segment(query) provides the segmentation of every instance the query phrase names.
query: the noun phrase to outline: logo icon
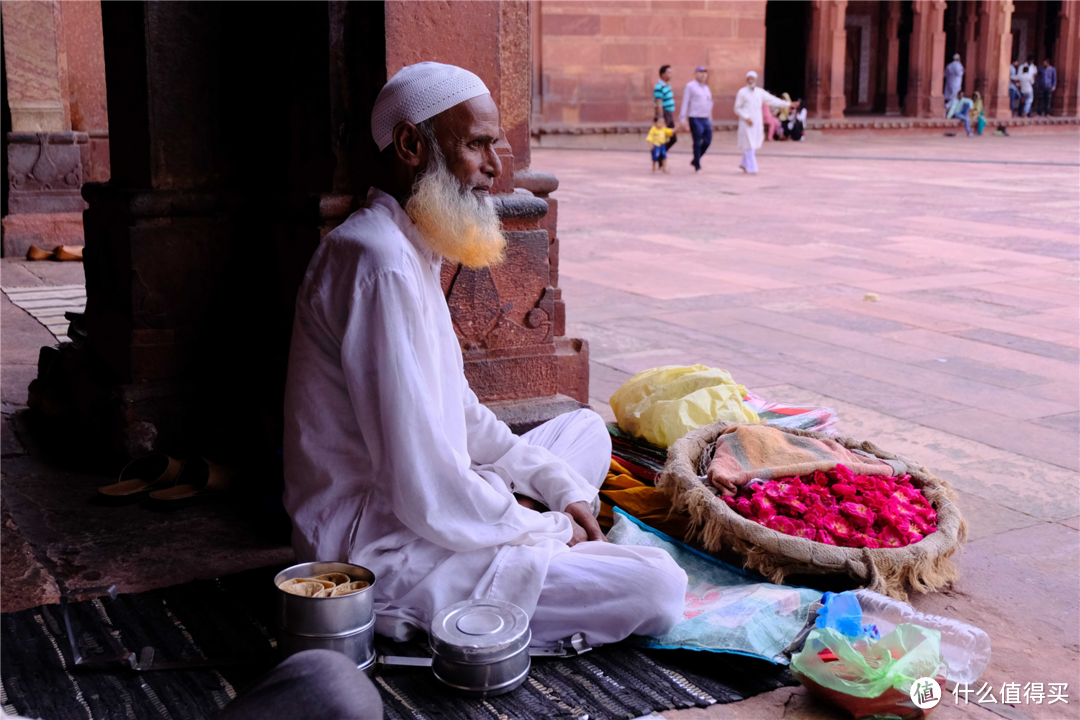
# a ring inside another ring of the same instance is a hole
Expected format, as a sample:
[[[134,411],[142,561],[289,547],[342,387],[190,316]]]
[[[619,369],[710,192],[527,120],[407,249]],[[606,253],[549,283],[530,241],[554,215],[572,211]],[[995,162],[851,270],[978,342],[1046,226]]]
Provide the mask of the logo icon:
[[[939,704],[941,697],[941,689],[939,685],[933,678],[924,677],[916,680],[912,685],[910,691],[910,697],[915,706],[924,710],[928,710],[935,707]]]

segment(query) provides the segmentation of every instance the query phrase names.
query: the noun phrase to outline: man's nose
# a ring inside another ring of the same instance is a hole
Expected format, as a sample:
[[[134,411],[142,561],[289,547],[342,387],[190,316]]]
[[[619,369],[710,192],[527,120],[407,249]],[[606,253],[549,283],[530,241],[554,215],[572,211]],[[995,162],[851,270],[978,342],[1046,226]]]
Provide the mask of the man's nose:
[[[503,171],[501,161],[493,144],[488,151],[485,166],[481,169],[484,173],[495,179],[499,178]]]

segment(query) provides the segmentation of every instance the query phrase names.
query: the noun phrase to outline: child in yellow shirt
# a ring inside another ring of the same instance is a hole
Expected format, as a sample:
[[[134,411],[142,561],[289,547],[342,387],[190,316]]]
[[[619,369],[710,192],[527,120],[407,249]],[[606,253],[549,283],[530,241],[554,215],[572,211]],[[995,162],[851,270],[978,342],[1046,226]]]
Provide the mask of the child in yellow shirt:
[[[661,115],[654,116],[654,126],[650,129],[646,139],[652,146],[652,172],[656,172],[658,165],[665,174],[669,172],[666,166],[667,149],[666,145],[673,134],[673,130],[664,125],[664,119]]]

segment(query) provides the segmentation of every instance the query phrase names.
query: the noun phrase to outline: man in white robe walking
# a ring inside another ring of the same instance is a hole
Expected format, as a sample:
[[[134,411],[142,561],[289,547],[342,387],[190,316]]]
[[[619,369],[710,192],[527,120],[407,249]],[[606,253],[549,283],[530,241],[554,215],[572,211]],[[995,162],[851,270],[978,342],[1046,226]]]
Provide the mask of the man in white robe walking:
[[[944,73],[944,94],[946,114],[951,102],[955,99],[962,88],[962,82],[964,71],[964,67],[960,61],[961,57],[959,54],[954,54],[953,59],[946,67]]]
[[[651,548],[607,544],[594,517],[599,507],[597,494],[610,462],[610,440],[601,417],[586,409],[563,415],[518,438],[479,401],[464,377],[461,350],[441,288],[440,268],[443,258],[477,269],[500,261],[505,241],[488,191],[503,169],[494,148],[500,134],[499,111],[482,81],[470,71],[436,63],[421,63],[401,69],[380,92],[372,113],[372,134],[382,154],[381,173],[364,206],[324,239],[313,256],[297,297],[285,400],[285,505],[293,521],[293,543],[300,561],[347,560],[375,572],[376,631],[400,640],[427,629],[435,612],[467,598],[494,598],[516,603],[530,616],[534,646],[549,646],[579,631],[593,645],[617,641],[631,634],[664,635],[682,616],[687,577],[667,553]]]
[[[764,138],[762,105],[767,102],[771,107],[791,107],[791,102],[772,95],[756,85],[757,73],[751,69],[746,76],[746,85],[737,92],[734,110],[739,119],[738,132],[738,146],[745,152],[739,167],[746,173],[758,173],[756,160],[755,151],[763,145]]]

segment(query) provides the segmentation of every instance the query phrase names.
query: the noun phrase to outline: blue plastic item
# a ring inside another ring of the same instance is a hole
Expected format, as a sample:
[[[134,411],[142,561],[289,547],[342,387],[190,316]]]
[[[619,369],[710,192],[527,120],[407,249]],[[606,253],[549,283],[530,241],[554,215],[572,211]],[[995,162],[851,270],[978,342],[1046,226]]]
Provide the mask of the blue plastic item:
[[[875,640],[881,637],[876,625],[863,625],[863,612],[858,598],[852,590],[840,593],[826,592],[822,599],[823,607],[818,611],[815,626],[820,629],[831,628],[844,635],[853,639],[864,638]]]

